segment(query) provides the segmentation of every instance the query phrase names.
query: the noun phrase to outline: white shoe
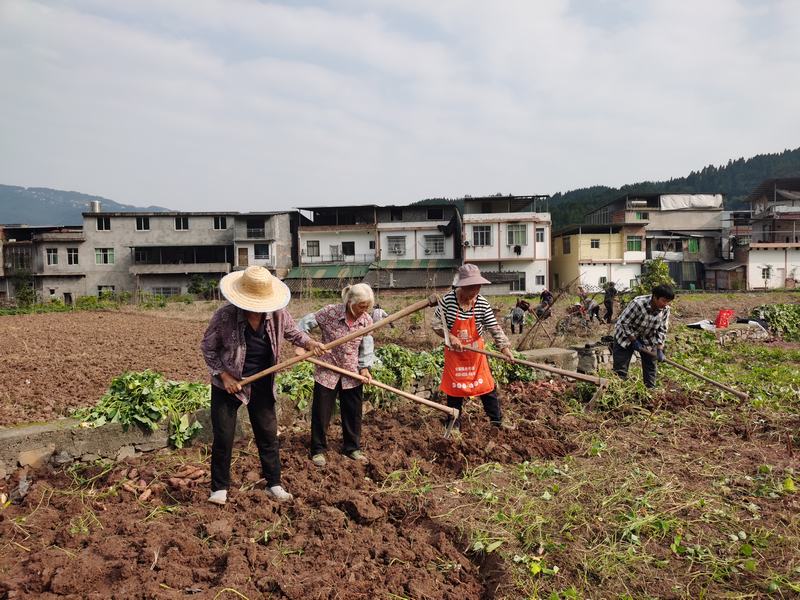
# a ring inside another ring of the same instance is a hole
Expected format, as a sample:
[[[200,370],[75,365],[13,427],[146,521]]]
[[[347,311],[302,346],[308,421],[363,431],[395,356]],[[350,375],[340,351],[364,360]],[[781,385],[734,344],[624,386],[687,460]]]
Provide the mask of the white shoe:
[[[218,505],[225,505],[227,500],[227,490],[218,490],[212,492],[207,501]]]
[[[267,488],[267,493],[277,500],[283,502],[287,502],[293,500],[292,494],[286,492],[282,486],[278,485]]]

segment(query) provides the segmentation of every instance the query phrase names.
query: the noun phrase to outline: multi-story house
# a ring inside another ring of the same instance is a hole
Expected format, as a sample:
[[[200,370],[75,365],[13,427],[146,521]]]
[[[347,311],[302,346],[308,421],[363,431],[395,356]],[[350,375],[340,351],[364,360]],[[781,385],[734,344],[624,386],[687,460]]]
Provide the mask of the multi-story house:
[[[267,267],[279,274],[288,272],[291,265],[292,240],[289,213],[179,212],[102,212],[96,204],[91,212],[83,213],[85,242],[80,249],[80,263],[86,265],[85,294],[94,294],[104,292],[142,292],[168,296],[186,293],[191,278],[198,275],[210,279],[218,279],[233,269],[259,264]]]
[[[547,208],[548,196],[540,195],[525,196],[464,197],[463,232],[464,262],[473,263],[480,267],[483,275],[492,282],[492,286],[485,286],[484,292],[489,293],[523,292],[536,293],[549,286],[548,280],[550,253],[551,220]]]
[[[618,289],[624,289],[634,285],[641,274],[642,265],[646,257],[644,242],[645,236],[645,228],[640,222],[624,223],[589,224],[565,228],[553,234],[551,270],[553,288],[557,289],[579,284],[589,291],[601,291],[607,283],[614,282]]]
[[[461,263],[462,250],[461,241],[461,220],[456,206],[448,203],[378,207],[376,211],[377,217],[377,231],[376,258],[364,280],[377,290],[382,289],[440,288],[449,286],[452,282],[457,268]]]
[[[304,289],[338,289],[350,283],[362,281],[377,255],[377,205],[371,205],[335,207],[299,207],[299,221],[297,229],[297,263],[284,280],[294,292]]]
[[[752,230],[748,256],[748,289],[794,287],[800,277],[800,178],[765,179],[751,194],[747,199],[752,209]]]
[[[680,288],[699,288],[703,286],[705,265],[713,263],[719,259],[723,204],[722,194],[645,194],[629,193],[587,214],[583,223],[589,225],[620,225],[625,239],[625,252],[644,251],[646,259],[662,258],[669,266],[670,274]]]
[[[79,262],[79,249],[84,240],[81,227],[30,226],[7,226],[0,227],[0,300],[12,300],[16,294],[15,287],[24,281],[31,283],[39,300],[58,299],[70,304],[76,298],[85,293],[85,266]]]

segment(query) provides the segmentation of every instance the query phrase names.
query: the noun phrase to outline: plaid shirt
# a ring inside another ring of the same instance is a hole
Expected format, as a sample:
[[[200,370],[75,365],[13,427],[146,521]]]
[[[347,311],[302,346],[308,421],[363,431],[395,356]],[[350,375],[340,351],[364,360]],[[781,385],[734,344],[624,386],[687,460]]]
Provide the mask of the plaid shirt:
[[[246,354],[246,342],[245,331],[247,320],[244,311],[231,304],[226,304],[213,314],[201,343],[201,350],[211,376],[212,384],[219,388],[225,389],[219,373],[227,372],[238,380],[242,379],[242,375]],[[280,344],[283,338],[297,346],[305,348],[311,338],[299,330],[288,310],[282,309],[268,314],[264,321],[265,328],[270,340],[274,357],[280,357]],[[249,401],[251,386],[247,385],[234,395],[246,405]],[[277,393],[273,379],[273,394]]]
[[[631,344],[630,337],[638,338],[646,346],[661,346],[665,343],[667,330],[669,325],[670,307],[668,306],[660,310],[653,309],[651,303],[652,295],[643,295],[635,298],[629,302],[616,322],[614,337],[616,342],[621,346],[626,348]]]

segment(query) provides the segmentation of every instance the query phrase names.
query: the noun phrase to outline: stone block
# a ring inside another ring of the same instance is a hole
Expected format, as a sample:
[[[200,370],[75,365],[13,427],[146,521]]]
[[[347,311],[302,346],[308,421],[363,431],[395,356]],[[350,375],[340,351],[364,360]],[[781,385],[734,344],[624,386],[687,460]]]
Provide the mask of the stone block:
[[[575,350],[563,348],[544,348],[538,349],[528,350],[521,352],[527,361],[549,364],[564,370],[576,371],[578,366],[578,355]]]
[[[118,450],[115,459],[118,462],[126,459],[127,458],[133,458],[136,454],[136,447],[132,446],[124,446]]]
[[[21,467],[29,466],[33,468],[39,468],[47,462],[53,454],[55,450],[55,444],[48,444],[48,445],[27,450],[22,451],[18,455],[17,461]]]

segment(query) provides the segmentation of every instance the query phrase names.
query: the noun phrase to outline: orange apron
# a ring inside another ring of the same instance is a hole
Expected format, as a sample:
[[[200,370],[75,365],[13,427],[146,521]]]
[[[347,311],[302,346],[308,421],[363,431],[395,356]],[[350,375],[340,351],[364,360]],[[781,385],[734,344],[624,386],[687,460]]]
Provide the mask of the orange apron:
[[[463,397],[478,396],[491,392],[495,387],[495,383],[490,371],[487,356],[469,351],[456,352],[445,346],[444,353],[445,358],[441,385],[440,390],[450,396]],[[474,315],[467,319],[456,319],[449,333],[460,341],[462,345],[481,349],[485,348],[483,339],[478,333]]]

